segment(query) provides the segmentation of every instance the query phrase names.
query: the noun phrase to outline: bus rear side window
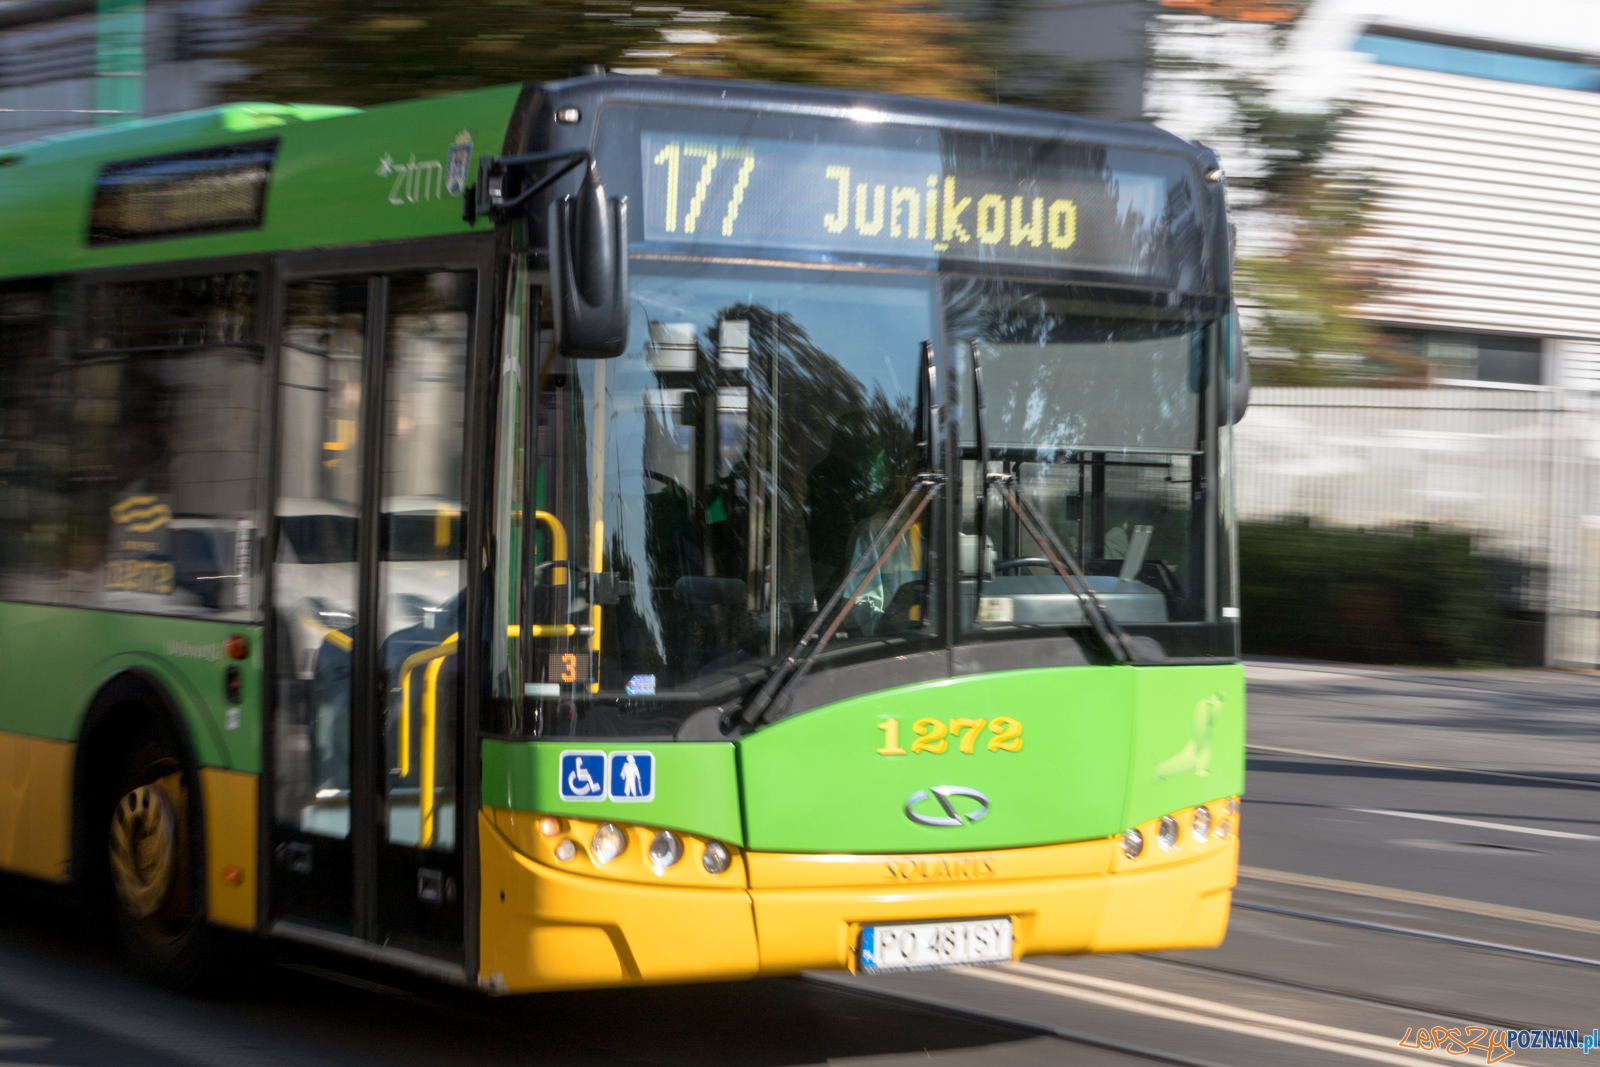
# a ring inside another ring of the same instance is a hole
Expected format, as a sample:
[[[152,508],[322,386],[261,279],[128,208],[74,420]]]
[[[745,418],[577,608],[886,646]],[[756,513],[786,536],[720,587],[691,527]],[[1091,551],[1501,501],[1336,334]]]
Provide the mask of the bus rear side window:
[[[258,489],[258,438],[262,353],[256,335],[257,277],[239,273],[88,285],[82,290],[87,330],[75,352],[44,306],[70,307],[65,294],[6,294],[19,313],[3,327],[8,379],[0,405],[27,476],[26,498],[13,510],[29,528],[6,537],[0,560],[0,594],[10,599],[166,614],[248,619],[256,601],[254,570]]]

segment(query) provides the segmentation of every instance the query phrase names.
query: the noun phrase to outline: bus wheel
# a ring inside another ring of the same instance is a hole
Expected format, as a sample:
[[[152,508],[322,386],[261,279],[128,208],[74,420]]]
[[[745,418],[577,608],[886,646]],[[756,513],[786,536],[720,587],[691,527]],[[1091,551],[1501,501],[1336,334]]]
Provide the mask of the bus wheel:
[[[203,919],[203,881],[197,850],[192,789],[175,747],[163,737],[147,737],[135,745],[118,778],[106,833],[113,910],[121,941],[137,969],[163,983],[184,989],[198,982],[209,960],[212,936]]]

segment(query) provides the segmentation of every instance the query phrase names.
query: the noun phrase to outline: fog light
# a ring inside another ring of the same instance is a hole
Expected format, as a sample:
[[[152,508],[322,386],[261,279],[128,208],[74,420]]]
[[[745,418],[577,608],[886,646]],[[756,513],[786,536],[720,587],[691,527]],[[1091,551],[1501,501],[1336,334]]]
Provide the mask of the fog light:
[[[1179,824],[1175,818],[1169,815],[1162,817],[1159,824],[1157,841],[1162,850],[1171,850],[1176,846],[1179,833]]]
[[[554,853],[556,859],[561,862],[567,862],[575,857],[577,849],[575,842],[570,839],[564,839],[555,846]]]
[[[727,870],[731,863],[731,855],[727,847],[720,843],[714,841],[708,843],[705,848],[702,859],[704,869],[710,874],[719,875]]]
[[[670,830],[662,830],[655,835],[648,849],[647,858],[653,869],[659,874],[679,861],[684,853],[681,839]]]
[[[623,831],[616,825],[608,822],[599,826],[592,837],[590,846],[592,855],[597,864],[604,865],[612,861],[625,851],[627,839]]]
[[[1137,859],[1143,852],[1145,845],[1144,837],[1138,829],[1128,829],[1122,834],[1121,846],[1126,856],[1130,859]]]
[[[1212,826],[1212,816],[1208,807],[1203,806],[1195,809],[1191,823],[1191,834],[1196,841],[1205,841],[1210,834]]]
[[[1225,818],[1219,821],[1214,832],[1214,836],[1219,839],[1223,839],[1227,838],[1231,835],[1232,829],[1231,822]]]
[[[552,817],[545,817],[539,820],[538,828],[541,835],[548,838],[557,836],[561,831],[561,825],[560,820]]]

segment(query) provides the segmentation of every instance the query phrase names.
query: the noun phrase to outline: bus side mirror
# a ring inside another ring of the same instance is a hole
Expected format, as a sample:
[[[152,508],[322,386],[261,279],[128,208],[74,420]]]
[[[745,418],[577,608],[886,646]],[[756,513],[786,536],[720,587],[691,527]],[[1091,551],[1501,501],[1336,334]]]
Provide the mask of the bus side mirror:
[[[557,350],[568,358],[601,359],[620,356],[627,346],[630,306],[627,243],[627,198],[607,198],[592,160],[577,195],[557,199],[550,206],[550,258]]]
[[[1251,383],[1250,372],[1241,319],[1235,304],[1225,322],[1228,380],[1229,424],[1237,424],[1243,417],[1249,405]]]
[[[1249,405],[1251,382],[1248,361],[1241,352],[1234,369],[1234,373],[1229,382],[1230,394],[1231,422],[1236,425],[1244,416]]]

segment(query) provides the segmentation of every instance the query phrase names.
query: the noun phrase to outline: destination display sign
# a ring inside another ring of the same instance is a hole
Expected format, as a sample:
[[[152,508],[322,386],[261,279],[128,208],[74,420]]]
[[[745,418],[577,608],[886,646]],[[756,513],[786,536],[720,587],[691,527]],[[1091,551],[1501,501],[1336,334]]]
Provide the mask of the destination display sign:
[[[697,246],[702,253],[721,248],[793,250],[833,257],[904,257],[1067,268],[1144,276],[1169,270],[1175,243],[1184,243],[1173,222],[1187,225],[1189,243],[1198,248],[1192,187],[1176,161],[1150,156],[1150,169],[1108,165],[1105,152],[1079,153],[1076,166],[1011,166],[1003,151],[965,159],[946,148],[912,148],[645,131],[640,133],[644,239]]]

